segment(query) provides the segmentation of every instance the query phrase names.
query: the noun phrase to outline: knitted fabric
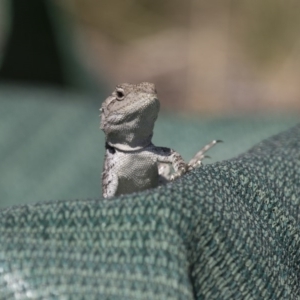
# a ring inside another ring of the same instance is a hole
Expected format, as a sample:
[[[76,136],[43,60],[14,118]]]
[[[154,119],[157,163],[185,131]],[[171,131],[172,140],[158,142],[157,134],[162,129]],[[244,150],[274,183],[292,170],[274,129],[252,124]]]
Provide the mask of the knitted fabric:
[[[300,125],[262,142],[246,153],[234,159],[202,167],[186,175],[181,179],[157,189],[108,200],[58,201],[17,207],[3,210],[0,215],[0,299],[200,299],[300,299],[300,212],[299,208],[300,194]]]

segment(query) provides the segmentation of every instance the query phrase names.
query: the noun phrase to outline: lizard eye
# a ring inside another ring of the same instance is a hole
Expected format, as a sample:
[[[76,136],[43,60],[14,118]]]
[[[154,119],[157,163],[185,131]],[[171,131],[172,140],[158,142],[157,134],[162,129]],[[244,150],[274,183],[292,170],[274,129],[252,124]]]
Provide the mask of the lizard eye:
[[[121,90],[117,90],[116,92],[117,100],[121,101],[122,100],[124,99],[124,92]]]

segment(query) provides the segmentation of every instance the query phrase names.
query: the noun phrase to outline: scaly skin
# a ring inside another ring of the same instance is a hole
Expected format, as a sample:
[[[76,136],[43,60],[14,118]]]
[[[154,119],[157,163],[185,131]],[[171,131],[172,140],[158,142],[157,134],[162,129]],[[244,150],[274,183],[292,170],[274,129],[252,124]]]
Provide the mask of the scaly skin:
[[[106,151],[102,181],[103,198],[107,198],[115,196],[144,190],[156,187],[161,184],[179,177],[188,171],[199,165],[204,157],[203,153],[212,147],[217,141],[212,142],[197,153],[193,160],[188,165],[183,159],[180,154],[169,148],[154,146],[151,141],[153,134],[153,128],[159,112],[159,102],[154,84],[144,82],[139,84],[131,84],[125,83],[117,86],[114,92],[104,102],[101,109],[101,128],[104,132],[106,137]],[[171,165],[175,172],[173,174],[169,167],[165,167],[161,164],[167,164]]]

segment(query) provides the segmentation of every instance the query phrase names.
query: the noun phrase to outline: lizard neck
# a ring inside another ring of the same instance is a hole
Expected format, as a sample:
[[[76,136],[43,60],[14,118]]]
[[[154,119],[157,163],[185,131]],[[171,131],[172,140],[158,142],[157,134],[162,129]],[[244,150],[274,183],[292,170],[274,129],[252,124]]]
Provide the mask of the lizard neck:
[[[151,136],[150,138],[141,142],[140,140],[139,143],[134,143],[133,141],[130,143],[121,143],[115,142],[115,143],[111,141],[107,141],[107,143],[109,146],[114,148],[120,151],[131,152],[143,149],[151,144]]]

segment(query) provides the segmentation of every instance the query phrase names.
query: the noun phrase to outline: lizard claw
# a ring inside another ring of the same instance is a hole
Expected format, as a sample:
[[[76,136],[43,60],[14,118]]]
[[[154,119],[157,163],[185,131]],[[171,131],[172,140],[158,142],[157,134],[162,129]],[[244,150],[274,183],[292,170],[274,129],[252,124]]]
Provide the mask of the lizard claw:
[[[210,157],[204,154],[206,152],[216,144],[219,143],[224,142],[221,140],[213,140],[213,141],[205,146],[197,153],[196,154],[193,159],[190,160],[189,165],[192,169],[201,165],[202,164],[202,160],[206,158],[210,158]]]
[[[185,174],[188,170],[189,172],[188,165],[184,166],[186,167],[180,167],[178,171],[171,175],[171,181],[173,181],[178,178]]]

